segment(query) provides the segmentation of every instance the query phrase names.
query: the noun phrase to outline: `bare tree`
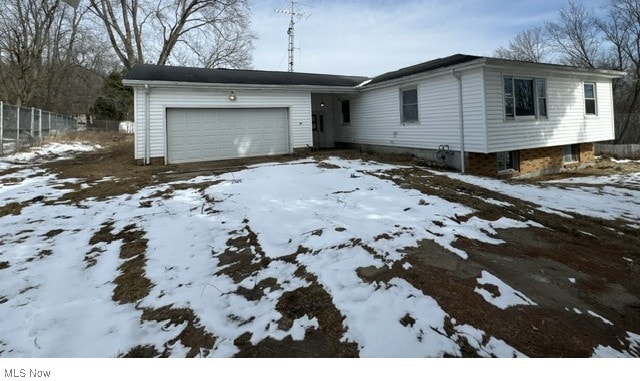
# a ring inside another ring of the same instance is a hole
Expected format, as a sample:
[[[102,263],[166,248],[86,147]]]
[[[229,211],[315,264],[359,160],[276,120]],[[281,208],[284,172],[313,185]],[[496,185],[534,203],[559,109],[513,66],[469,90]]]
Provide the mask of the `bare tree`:
[[[559,17],[554,21],[548,22],[545,24],[550,43],[555,52],[559,54],[563,63],[576,66],[596,68],[601,64],[602,59],[601,44],[602,40],[599,34],[600,32],[598,28],[596,19],[592,11],[584,5],[570,0],[567,5],[561,8],[559,12]]]
[[[95,58],[103,49],[87,49],[84,45],[90,38],[92,32],[81,24],[85,10],[71,8],[59,0],[9,0],[3,4],[3,10],[0,14],[0,88],[0,97],[12,103],[66,112],[79,112],[83,109],[88,109],[90,95],[86,91],[92,87],[82,86],[76,82],[84,78],[90,83],[94,83],[101,78],[88,71],[91,62],[81,62],[82,51]],[[78,103],[75,99],[84,101]]]
[[[626,71],[629,75],[615,82],[616,110],[619,114],[640,114],[640,0],[610,0],[607,9],[607,14],[605,18],[598,21],[598,25],[611,47],[611,63],[614,69]],[[619,123],[620,129],[618,135],[618,141],[636,143],[640,141],[640,126],[627,123],[631,120],[620,120],[625,123]]]
[[[43,81],[47,78],[45,74],[45,55],[50,55],[49,44],[49,38],[52,29],[55,29],[58,25],[57,11],[59,7],[59,0],[54,2],[26,0],[14,0],[5,4],[0,15],[0,33],[3,37],[0,41],[0,46],[2,65],[2,73],[0,80],[2,85],[3,97],[19,105],[31,103]]]
[[[162,66],[173,61],[182,64],[199,64],[210,67],[233,63],[232,67],[247,67],[250,63],[254,37],[250,29],[248,0],[89,0],[89,8],[102,21],[113,49],[125,68],[130,68],[137,63],[153,62]]]
[[[494,54],[496,57],[523,61],[538,62],[547,62],[549,54],[549,47],[544,28],[537,26],[530,29],[524,30],[514,37],[509,43],[508,47],[502,47],[497,49]]]

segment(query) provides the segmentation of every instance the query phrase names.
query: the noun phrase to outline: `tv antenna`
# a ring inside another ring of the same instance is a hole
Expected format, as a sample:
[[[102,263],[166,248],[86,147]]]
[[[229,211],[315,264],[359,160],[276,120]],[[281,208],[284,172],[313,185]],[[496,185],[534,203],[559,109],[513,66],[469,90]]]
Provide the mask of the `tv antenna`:
[[[299,9],[298,4],[307,5],[294,0],[290,0],[290,9],[289,6],[274,10],[276,13],[290,16],[290,22],[289,26],[287,30],[288,38],[288,71],[293,73],[294,69],[294,60],[295,40],[294,36],[295,26],[295,21],[297,20],[306,19],[310,17],[310,13],[303,12]]]

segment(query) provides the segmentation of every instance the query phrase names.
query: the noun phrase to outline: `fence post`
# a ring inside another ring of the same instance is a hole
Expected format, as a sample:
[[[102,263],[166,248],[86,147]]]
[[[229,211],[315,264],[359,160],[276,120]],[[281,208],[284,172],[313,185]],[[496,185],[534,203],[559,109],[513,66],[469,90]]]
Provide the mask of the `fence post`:
[[[42,109],[39,109],[39,139],[41,143],[42,141]]]
[[[35,111],[34,107],[31,107],[31,119],[30,132],[32,139],[34,136],[34,125],[35,119],[34,121],[35,115]]]
[[[15,150],[19,149],[20,137],[20,115],[21,107],[19,106],[17,106],[17,120],[16,139],[16,143]]]
[[[4,128],[4,105],[2,101],[0,101],[0,155],[3,155],[4,153],[3,149],[4,145],[3,126]]]

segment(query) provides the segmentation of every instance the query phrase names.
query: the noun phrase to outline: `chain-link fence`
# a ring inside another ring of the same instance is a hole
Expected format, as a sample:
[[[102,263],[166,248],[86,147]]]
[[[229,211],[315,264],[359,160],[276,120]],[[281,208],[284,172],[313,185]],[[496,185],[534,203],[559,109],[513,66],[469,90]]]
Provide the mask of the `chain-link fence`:
[[[0,155],[13,152],[22,147],[34,145],[40,143],[44,137],[55,135],[61,132],[75,127],[75,121],[73,117],[69,115],[64,115],[38,109],[10,105],[0,101]]]

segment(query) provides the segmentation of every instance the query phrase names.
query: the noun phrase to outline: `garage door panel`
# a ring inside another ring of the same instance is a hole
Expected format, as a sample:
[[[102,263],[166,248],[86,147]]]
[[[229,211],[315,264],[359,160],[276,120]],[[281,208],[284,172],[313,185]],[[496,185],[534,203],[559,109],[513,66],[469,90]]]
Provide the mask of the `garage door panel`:
[[[286,108],[265,108],[261,109],[167,109],[167,128],[168,162],[175,163],[225,159],[239,157],[289,153],[289,145],[288,112]]]

